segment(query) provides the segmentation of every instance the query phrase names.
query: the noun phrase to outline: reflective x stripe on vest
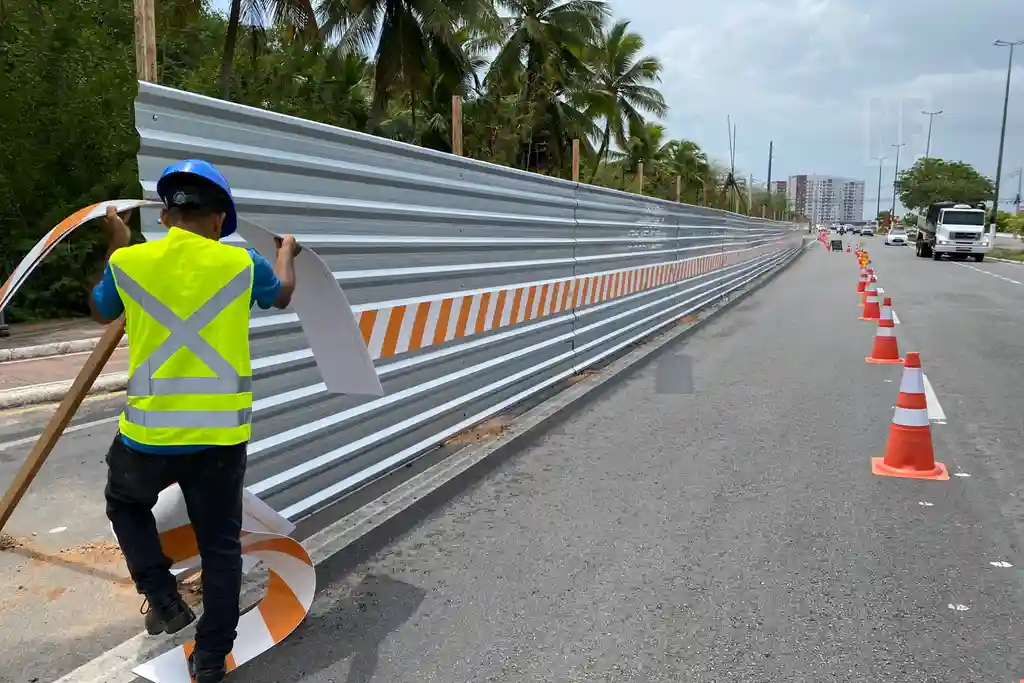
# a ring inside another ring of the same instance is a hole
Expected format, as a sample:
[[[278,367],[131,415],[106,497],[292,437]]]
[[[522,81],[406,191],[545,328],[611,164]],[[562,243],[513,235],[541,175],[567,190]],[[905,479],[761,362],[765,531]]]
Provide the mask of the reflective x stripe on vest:
[[[161,396],[190,394],[213,395],[232,395],[251,391],[252,377],[240,377],[232,365],[198,333],[208,325],[230,304],[249,290],[252,276],[252,267],[244,269],[187,318],[180,317],[128,275],[124,270],[112,265],[120,289],[135,301],[144,312],[166,328],[170,334],[132,373],[127,382],[127,394],[131,397]],[[127,404],[124,414],[127,421],[140,426],[154,428],[230,428],[248,424],[251,417],[251,409],[231,411],[148,411]],[[177,351],[186,347],[215,373],[216,377],[191,377],[161,378],[153,376]]]

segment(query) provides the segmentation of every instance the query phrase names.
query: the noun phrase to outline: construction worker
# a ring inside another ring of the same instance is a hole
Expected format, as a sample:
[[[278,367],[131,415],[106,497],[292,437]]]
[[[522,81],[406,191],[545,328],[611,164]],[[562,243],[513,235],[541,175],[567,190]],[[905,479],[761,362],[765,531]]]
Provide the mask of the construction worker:
[[[289,304],[295,284],[293,259],[300,249],[291,235],[280,239],[274,267],[258,253],[218,242],[236,230],[236,212],[229,184],[216,168],[202,160],[185,160],[167,167],[156,186],[164,205],[160,219],[169,232],[161,239],[129,247],[130,230],[112,208],[106,213],[110,243],[105,270],[93,289],[89,304],[95,319],[107,323],[125,313],[129,355],[128,399],[107,456],[106,510],[138,592],[145,596],[143,611],[148,634],[177,633],[196,618],[178,591],[168,558],[163,554],[152,511],[160,492],[171,484],[180,484],[202,561],[203,614],[197,625],[194,650],[189,659],[189,670],[196,683],[217,683],[224,678],[238,623],[241,580],[241,549],[242,495],[252,406],[249,325],[251,306],[284,308]]]

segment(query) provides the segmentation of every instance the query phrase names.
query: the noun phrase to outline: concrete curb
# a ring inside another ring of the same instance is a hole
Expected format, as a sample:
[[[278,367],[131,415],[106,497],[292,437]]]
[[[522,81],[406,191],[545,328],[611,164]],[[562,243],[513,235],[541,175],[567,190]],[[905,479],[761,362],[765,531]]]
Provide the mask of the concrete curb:
[[[725,293],[721,299],[710,301],[697,320],[656,334],[600,370],[527,411],[512,422],[506,432],[493,441],[467,446],[303,540],[315,566],[339,559],[343,568],[372,553],[375,544],[385,543],[399,533],[401,527],[420,522],[429,509],[442,503],[490,465],[496,466],[503,456],[513,455],[540,432],[573,409],[581,408],[629,371],[640,368],[673,342],[685,337],[765,285],[791,265],[807,251],[807,242],[773,269],[760,275],[737,291]],[[134,683],[139,680],[130,672],[134,667],[191,639],[192,629],[187,629],[174,636],[149,637],[143,632],[59,678],[53,683]],[[242,606],[249,605],[263,597],[265,582],[246,581],[242,594]]]
[[[1024,265],[1024,262],[994,257],[989,257],[985,259],[988,260],[1004,263],[1007,263],[1020,266],[1020,265]]]
[[[6,391],[0,393],[0,410],[56,402],[61,400],[73,384],[74,379],[50,383],[28,386]],[[86,395],[117,392],[125,389],[127,382],[127,372],[101,374]]]
[[[10,361],[35,359],[91,351],[99,341],[100,337],[85,339],[50,343],[5,349],[0,349],[0,363]],[[117,347],[126,346],[127,338],[123,337]]]

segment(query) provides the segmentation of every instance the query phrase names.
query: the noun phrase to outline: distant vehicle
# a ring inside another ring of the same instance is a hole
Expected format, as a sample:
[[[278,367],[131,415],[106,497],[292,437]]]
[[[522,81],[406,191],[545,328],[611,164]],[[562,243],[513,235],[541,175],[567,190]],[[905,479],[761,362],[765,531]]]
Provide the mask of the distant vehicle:
[[[874,236],[874,227],[869,225],[860,228],[859,232],[860,236],[865,236],[869,237]]]
[[[906,231],[903,228],[895,227],[890,229],[885,238],[885,246],[892,245],[905,246],[908,242]]]
[[[991,252],[991,243],[986,226],[986,209],[984,203],[973,205],[946,201],[932,204],[919,220],[916,244],[916,256],[924,258],[931,257],[938,262],[944,255],[949,255],[952,260],[964,260],[971,255],[977,263],[983,261],[985,254]]]

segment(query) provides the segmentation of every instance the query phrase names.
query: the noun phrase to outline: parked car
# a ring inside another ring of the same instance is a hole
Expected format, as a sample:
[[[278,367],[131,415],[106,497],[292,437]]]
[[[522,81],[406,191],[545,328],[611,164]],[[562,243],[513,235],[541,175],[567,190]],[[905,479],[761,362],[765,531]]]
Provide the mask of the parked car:
[[[906,231],[902,228],[891,228],[886,236],[885,241],[886,246],[890,245],[905,246],[908,241]]]

